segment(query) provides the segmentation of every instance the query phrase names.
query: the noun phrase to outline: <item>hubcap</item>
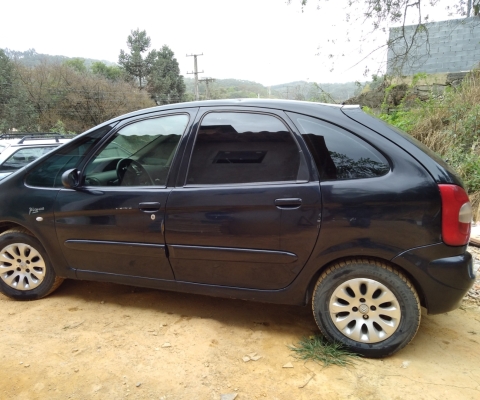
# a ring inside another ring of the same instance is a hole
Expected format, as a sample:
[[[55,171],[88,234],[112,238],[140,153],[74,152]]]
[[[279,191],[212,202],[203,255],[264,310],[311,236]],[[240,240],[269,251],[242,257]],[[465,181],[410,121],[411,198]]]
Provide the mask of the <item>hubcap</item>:
[[[376,343],[387,339],[397,330],[401,319],[401,312],[399,303],[396,297],[391,290],[381,283],[371,279],[361,278],[357,278],[346,281],[336,288],[330,299],[329,309],[332,320],[336,327],[342,334],[351,339],[359,342],[368,343]]]
[[[24,291],[31,290],[39,286],[44,280],[46,272],[46,265],[40,253],[28,244],[16,243],[7,246],[0,251],[0,279],[13,289]]]

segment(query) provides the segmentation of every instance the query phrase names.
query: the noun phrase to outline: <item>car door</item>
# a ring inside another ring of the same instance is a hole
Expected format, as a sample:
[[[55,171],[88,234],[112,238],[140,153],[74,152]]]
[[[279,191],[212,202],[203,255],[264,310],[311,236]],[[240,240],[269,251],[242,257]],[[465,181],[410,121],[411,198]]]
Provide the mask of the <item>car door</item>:
[[[81,185],[75,190],[63,188],[56,197],[55,220],[57,236],[64,255],[70,267],[83,271],[165,279],[174,279],[166,256],[163,227],[166,202],[171,189],[167,187],[167,181],[181,137],[191,124],[195,110],[187,110],[177,113],[166,113],[152,117],[143,117],[128,121],[117,128],[89,159],[80,172]]]
[[[166,238],[170,260],[176,279],[182,281],[236,287],[263,289],[278,289],[288,286],[299,273],[312,251],[319,231],[321,202],[319,181],[311,179],[311,170],[305,158],[303,145],[287,126],[283,112],[245,109],[236,110],[211,108],[202,110],[197,119],[198,132],[190,137],[186,155],[191,153],[191,157],[184,157],[178,183],[168,198],[166,213]]]

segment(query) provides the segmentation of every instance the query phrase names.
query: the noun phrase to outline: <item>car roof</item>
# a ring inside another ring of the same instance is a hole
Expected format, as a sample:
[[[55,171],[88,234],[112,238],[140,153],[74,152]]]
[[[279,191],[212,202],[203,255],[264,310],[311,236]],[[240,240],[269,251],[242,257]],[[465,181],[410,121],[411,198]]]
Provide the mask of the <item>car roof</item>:
[[[315,114],[320,112],[324,115],[327,114],[338,115],[342,108],[361,108],[357,105],[351,105],[331,104],[292,100],[270,99],[240,98],[242,99],[230,99],[210,100],[196,101],[180,103],[176,103],[148,108],[135,111],[119,116],[107,121],[103,125],[110,124],[124,119],[161,111],[176,110],[201,107],[247,107],[270,108],[303,113],[308,112]]]

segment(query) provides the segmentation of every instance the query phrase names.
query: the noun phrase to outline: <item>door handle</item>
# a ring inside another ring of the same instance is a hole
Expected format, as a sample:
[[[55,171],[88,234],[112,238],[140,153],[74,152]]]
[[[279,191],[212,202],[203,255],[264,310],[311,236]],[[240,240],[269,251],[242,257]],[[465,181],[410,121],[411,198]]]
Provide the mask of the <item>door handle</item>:
[[[275,200],[275,204],[277,208],[284,209],[292,209],[299,208],[302,204],[302,199],[300,198],[280,198]]]
[[[151,213],[155,212],[160,210],[161,204],[162,203],[156,202],[141,202],[143,203],[139,203],[139,208],[142,212]]]

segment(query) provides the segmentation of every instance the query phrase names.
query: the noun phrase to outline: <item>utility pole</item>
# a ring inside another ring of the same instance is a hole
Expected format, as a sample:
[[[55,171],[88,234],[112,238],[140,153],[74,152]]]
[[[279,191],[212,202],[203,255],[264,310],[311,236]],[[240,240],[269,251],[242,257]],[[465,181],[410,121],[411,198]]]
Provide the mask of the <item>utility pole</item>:
[[[289,98],[289,88],[293,86],[286,86],[287,93],[286,91],[286,94],[288,100]]]
[[[206,84],[206,99],[209,99],[209,83],[212,83],[216,80],[212,78],[203,78],[205,79],[200,79],[199,82],[205,82]]]
[[[205,71],[198,72],[197,63],[197,56],[202,56],[203,54],[204,53],[200,54],[196,54],[186,55],[187,57],[189,56],[193,56],[194,58],[194,71],[192,72],[187,72],[187,74],[194,74],[195,76],[195,99],[198,100],[199,100],[198,80],[198,75],[199,73],[203,73]]]

